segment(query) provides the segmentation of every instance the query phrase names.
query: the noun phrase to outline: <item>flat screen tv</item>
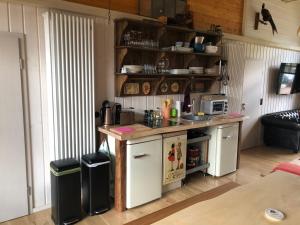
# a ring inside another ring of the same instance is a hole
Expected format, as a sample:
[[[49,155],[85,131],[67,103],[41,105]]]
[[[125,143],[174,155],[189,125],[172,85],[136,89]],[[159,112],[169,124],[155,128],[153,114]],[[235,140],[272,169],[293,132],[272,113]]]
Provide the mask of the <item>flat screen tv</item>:
[[[298,92],[300,92],[300,76],[299,71],[300,73],[299,66],[300,64],[288,63],[282,63],[280,67],[280,69],[278,79],[277,94],[284,95],[292,94]]]

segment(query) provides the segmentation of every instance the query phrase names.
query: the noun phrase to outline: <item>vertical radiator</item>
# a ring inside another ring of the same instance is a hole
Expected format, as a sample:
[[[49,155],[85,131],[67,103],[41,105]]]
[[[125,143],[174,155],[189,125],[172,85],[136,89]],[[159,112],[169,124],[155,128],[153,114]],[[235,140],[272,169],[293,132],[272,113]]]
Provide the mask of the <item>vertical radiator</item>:
[[[49,140],[50,156],[51,160],[61,159],[73,157],[79,159],[82,155],[95,151],[94,88],[94,19],[91,17],[55,10],[51,10],[44,14],[45,36],[47,77],[48,113]]]

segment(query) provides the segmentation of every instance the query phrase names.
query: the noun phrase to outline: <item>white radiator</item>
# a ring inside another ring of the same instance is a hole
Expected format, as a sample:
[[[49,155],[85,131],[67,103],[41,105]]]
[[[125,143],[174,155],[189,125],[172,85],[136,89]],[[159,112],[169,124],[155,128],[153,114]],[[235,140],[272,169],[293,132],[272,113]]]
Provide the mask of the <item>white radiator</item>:
[[[55,10],[51,10],[44,14],[45,35],[47,74],[48,111],[49,145],[51,155],[49,160],[55,160],[73,157],[79,159],[83,155],[95,151],[95,127],[94,90],[94,19],[91,17]]]

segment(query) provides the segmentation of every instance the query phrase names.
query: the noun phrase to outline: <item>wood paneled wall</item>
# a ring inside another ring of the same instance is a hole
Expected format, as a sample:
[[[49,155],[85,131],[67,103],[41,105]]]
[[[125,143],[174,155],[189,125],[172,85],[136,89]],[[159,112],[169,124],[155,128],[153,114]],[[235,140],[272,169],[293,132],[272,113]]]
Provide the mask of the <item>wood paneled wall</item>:
[[[125,0],[127,1],[121,0],[64,0],[66,1],[78,3],[96,7],[108,9],[109,7],[112,10],[129,13],[136,14],[138,14],[138,0]]]
[[[222,26],[224,32],[228,33],[237,34],[242,34],[243,10],[243,4],[244,0],[208,0],[210,1],[204,0],[188,0],[188,5],[190,6],[190,10],[193,12],[194,24],[195,27],[198,28],[206,29],[210,27],[210,24],[218,24]]]
[[[237,34],[242,34],[243,8],[244,0],[222,0],[224,1],[216,0],[188,0],[189,7],[193,14],[195,28],[202,29],[209,29],[211,24],[218,24],[222,26],[224,32],[228,33]],[[113,10],[135,14],[138,14],[138,0],[127,0],[125,1],[111,0],[111,9]],[[109,0],[65,0],[69,1],[88,5],[103,8],[109,8]]]

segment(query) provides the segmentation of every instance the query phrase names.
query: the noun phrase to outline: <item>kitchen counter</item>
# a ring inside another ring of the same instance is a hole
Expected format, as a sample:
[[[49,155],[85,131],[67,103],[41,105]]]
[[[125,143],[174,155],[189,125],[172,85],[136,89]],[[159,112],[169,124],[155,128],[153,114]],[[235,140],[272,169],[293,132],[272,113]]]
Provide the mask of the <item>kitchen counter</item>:
[[[141,124],[136,124],[124,126],[125,127],[133,128],[131,132],[120,132],[115,129],[121,126],[98,127],[98,131],[111,136],[120,141],[133,139],[140,138],[152,135],[162,134],[165,133],[181,131],[186,130],[198,128],[208,127],[225,124],[230,123],[239,122],[243,121],[243,117],[239,117],[227,116],[221,115],[223,116],[214,116],[211,120],[205,121],[193,121],[182,119],[171,119],[171,121],[175,121],[180,125],[172,126],[167,126],[159,128],[151,128]]]
[[[242,124],[244,117],[237,117],[225,115],[221,115],[215,116],[210,120],[206,121],[192,121],[181,119],[174,119],[170,120],[179,125],[173,126],[168,126],[169,120],[163,121],[166,126],[159,128],[151,128],[141,124],[137,124],[122,126],[98,127],[98,131],[100,132],[100,140],[102,139],[101,136],[108,135],[115,139],[114,149],[115,147],[115,182],[115,193],[114,206],[117,211],[122,211],[126,210],[126,164],[127,140],[135,139],[160,134],[162,134],[200,128],[215,126],[238,122],[239,124],[239,138],[238,142],[237,165],[237,169],[239,166],[239,161],[241,130]],[[123,131],[120,131],[120,127],[123,127]],[[124,126],[126,131],[124,133]]]

